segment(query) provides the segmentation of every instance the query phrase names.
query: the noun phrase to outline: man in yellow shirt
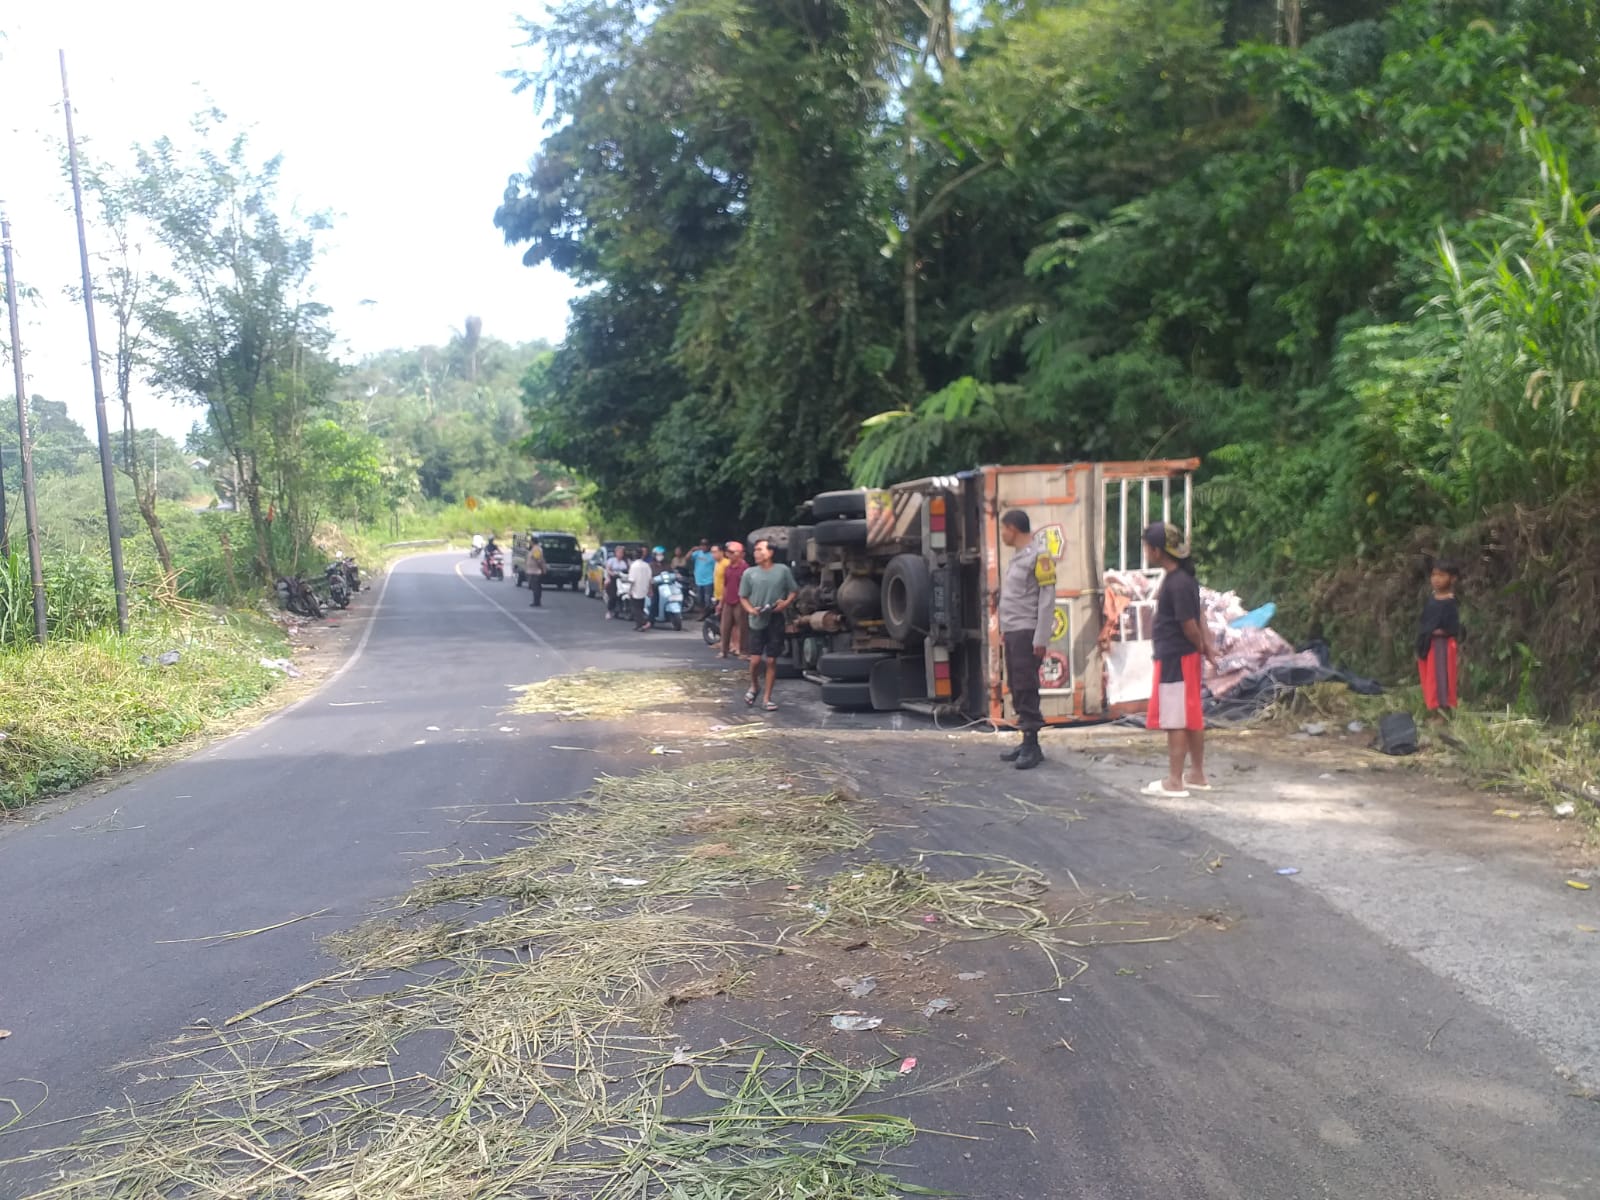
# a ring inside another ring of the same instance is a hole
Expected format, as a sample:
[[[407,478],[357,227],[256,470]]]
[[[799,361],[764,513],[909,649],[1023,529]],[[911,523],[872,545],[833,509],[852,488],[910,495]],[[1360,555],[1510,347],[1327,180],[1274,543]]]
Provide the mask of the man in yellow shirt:
[[[716,544],[711,549],[714,561],[713,588],[713,600],[719,606],[722,602],[724,597],[726,572],[729,564],[729,560],[722,544]]]

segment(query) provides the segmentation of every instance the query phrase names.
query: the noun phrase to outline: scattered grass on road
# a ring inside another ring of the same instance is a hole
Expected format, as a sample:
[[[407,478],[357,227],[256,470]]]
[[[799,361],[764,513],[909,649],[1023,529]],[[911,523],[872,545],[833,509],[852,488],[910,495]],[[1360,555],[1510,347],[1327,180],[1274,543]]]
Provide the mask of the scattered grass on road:
[[[283,634],[270,622],[236,614],[223,618],[206,615],[142,625],[125,638],[101,631],[77,640],[52,641],[42,647],[26,645],[0,653],[0,810],[15,808],[49,794],[77,787],[112,769],[141,761],[155,752],[214,726],[225,716],[259,699],[282,678],[259,664],[261,659],[284,654]]]
[[[552,714],[564,720],[619,720],[645,713],[669,711],[707,700],[726,697],[734,688],[727,673],[697,670],[655,671],[610,671],[588,670],[578,674],[558,676],[516,689],[519,696],[509,711],[519,714]]]

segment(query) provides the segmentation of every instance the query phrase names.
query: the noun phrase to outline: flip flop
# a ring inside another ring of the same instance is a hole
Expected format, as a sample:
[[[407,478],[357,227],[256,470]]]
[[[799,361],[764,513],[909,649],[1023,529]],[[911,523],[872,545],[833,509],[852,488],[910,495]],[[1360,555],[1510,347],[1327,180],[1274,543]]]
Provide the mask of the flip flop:
[[[1185,788],[1191,791],[1203,793],[1207,793],[1214,792],[1218,790],[1217,786],[1208,784],[1203,785],[1194,783],[1185,778],[1184,783]]]
[[[1179,798],[1188,798],[1189,792],[1185,790],[1171,791],[1165,788],[1163,780],[1155,780],[1146,784],[1141,790],[1141,794],[1154,797]]]
[[[755,689],[751,689],[746,692],[744,697],[745,701],[748,706],[754,707],[758,694]]]
[[[768,712],[774,712],[778,711],[779,707],[775,702],[767,701],[764,706],[764,710]]]

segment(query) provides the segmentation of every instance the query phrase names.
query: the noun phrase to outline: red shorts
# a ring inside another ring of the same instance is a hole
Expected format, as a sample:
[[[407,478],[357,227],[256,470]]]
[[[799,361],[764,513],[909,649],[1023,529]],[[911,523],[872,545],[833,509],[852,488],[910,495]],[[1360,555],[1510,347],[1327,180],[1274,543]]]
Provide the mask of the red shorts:
[[[1201,656],[1197,653],[1156,660],[1152,689],[1147,716],[1147,728],[1153,730],[1175,730],[1198,731],[1205,727],[1201,695]]]
[[[1433,637],[1430,643],[1428,656],[1418,661],[1419,674],[1426,706],[1430,710],[1457,708],[1458,645],[1456,639],[1447,637]]]

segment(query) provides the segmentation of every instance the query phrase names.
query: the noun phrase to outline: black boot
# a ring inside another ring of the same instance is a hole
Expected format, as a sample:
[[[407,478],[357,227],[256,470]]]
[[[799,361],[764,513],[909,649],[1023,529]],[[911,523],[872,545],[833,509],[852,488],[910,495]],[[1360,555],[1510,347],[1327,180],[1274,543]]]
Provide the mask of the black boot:
[[[1019,770],[1030,770],[1041,764],[1045,759],[1038,741],[1038,736],[1036,732],[1029,732],[1024,735],[1024,740],[1015,762],[1015,768]]]
[[[1025,734],[1023,741],[1006,751],[1002,752],[999,756],[1002,761],[1009,762],[1013,762],[1017,761],[1027,743],[1027,738]]]

